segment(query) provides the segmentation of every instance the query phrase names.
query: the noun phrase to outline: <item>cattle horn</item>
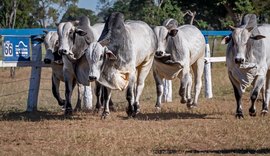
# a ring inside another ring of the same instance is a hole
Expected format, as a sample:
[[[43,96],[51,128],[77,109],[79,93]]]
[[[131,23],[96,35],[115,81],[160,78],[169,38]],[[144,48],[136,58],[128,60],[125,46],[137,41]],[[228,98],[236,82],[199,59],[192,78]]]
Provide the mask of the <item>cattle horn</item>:
[[[236,27],[229,25],[229,27],[233,30],[237,29],[236,28]]]
[[[74,26],[76,26],[81,22],[79,20],[76,20],[71,22]]]

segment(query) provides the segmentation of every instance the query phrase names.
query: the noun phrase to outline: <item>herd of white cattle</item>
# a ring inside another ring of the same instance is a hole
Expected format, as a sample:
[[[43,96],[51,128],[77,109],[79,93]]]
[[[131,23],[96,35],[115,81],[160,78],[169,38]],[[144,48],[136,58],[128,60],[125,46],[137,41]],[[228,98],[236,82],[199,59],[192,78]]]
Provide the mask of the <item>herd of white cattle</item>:
[[[150,27],[147,23],[140,21],[125,20],[123,14],[115,12],[108,17],[105,23],[99,23],[91,26],[90,21],[87,17],[83,17],[76,21],[63,22],[57,25],[57,32],[45,32],[45,35],[37,39],[44,42],[46,50],[46,54],[44,62],[52,64],[52,91],[59,104],[65,110],[65,114],[71,114],[73,110],[71,104],[71,97],[74,87],[78,84],[78,98],[75,110],[80,110],[82,100],[84,108],[82,109],[92,110],[92,101],[91,82],[95,82],[95,94],[97,97],[95,110],[98,111],[103,107],[102,118],[108,116],[113,105],[111,97],[112,90],[126,90],[126,98],[128,103],[127,112],[128,116],[135,117],[140,111],[140,105],[139,100],[144,87],[144,81],[152,68],[156,85],[157,98],[155,106],[157,110],[161,109],[161,100],[163,93],[163,79],[171,80],[177,77],[180,79],[180,85],[179,94],[181,98],[181,103],[186,104],[190,108],[197,107],[199,95],[202,85],[202,78],[204,65],[205,41],[204,37],[200,30],[192,25],[183,25],[179,26],[176,20],[172,19],[168,19],[160,26]],[[249,111],[250,116],[256,116],[255,101],[261,91],[263,99],[261,112],[264,116],[268,111],[268,106],[270,95],[270,73],[268,72],[270,68],[270,24],[257,25],[256,15],[252,14],[248,14],[243,18],[241,26],[236,27],[232,27],[233,31],[231,35],[227,36],[223,39],[222,43],[227,44],[226,62],[229,78],[234,89],[235,98],[237,103],[236,114],[236,118],[243,118],[241,101],[242,95],[247,87],[253,86],[250,94],[251,104]],[[61,98],[59,92],[59,85],[60,81],[65,81],[65,99]],[[192,87],[193,81],[192,74],[194,77],[194,94],[192,94]]]

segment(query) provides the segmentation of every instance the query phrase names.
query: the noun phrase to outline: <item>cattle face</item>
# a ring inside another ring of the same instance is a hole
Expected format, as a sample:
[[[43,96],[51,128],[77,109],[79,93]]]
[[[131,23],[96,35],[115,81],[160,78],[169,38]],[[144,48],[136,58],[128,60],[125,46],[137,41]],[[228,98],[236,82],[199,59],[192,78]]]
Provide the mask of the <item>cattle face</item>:
[[[58,36],[57,32],[55,32],[49,31],[51,32],[46,32],[46,35],[44,39],[44,42],[46,50],[46,54],[44,60],[44,61],[46,64],[50,64],[51,62],[60,63],[62,62],[62,58],[59,54],[58,52],[59,48],[59,43]]]
[[[88,62],[90,66],[89,76],[89,80],[92,81],[98,80],[100,78],[100,74],[103,70],[102,67],[104,66],[104,62],[107,60],[105,59],[114,60],[116,59],[116,57],[107,47],[103,47],[99,44],[94,42],[95,43],[90,44],[89,48],[87,50],[86,55]]]
[[[177,29],[170,29],[170,30],[168,29],[164,26],[158,26],[154,28],[154,31],[157,36],[158,43],[158,47],[155,54],[157,56],[164,56],[166,54],[166,50],[168,46],[169,42],[169,36],[173,37],[176,36],[176,35],[178,31]]]
[[[73,55],[72,49],[73,49],[75,43],[75,39],[77,35],[84,36],[87,34],[85,31],[76,27],[79,23],[79,21],[76,21],[72,22],[64,22],[59,24],[57,30],[59,37],[60,46],[59,48],[59,52],[63,54],[69,55]]]
[[[233,28],[234,30],[232,34],[232,43],[234,54],[234,60],[236,64],[242,64],[246,62],[250,62],[249,58],[250,59],[252,59],[250,55],[250,53],[252,50],[252,43],[250,42],[254,42],[251,40],[259,40],[263,38],[265,38],[265,36],[261,35],[254,35],[253,32],[254,31],[253,28],[249,28],[241,27],[239,28]]]
[[[113,89],[117,89],[121,90],[125,89],[128,83],[129,73],[127,72],[121,72],[114,68],[108,68],[108,64],[112,66],[117,59],[117,58],[107,47],[103,47],[100,43],[94,42],[90,44],[90,45],[86,52],[86,57],[90,68],[89,73],[89,81],[97,81],[101,83],[105,86],[109,87]],[[112,81],[107,82],[105,79],[109,79]],[[106,72],[104,75],[104,71]]]

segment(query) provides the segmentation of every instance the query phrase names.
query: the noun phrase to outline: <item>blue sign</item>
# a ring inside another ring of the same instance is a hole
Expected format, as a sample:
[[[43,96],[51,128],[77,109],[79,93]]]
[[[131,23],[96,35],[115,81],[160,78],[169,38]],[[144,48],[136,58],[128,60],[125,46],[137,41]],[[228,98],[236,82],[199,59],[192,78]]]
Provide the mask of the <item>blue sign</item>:
[[[4,36],[3,50],[3,61],[30,61],[30,48],[29,37],[13,36]]]

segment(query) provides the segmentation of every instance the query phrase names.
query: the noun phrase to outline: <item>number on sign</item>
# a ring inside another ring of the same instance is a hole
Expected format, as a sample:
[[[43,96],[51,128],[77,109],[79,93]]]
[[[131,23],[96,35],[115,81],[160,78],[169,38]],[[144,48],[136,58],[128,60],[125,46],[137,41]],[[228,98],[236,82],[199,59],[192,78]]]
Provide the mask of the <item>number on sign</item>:
[[[5,42],[5,46],[3,47],[5,47],[4,54],[6,56],[13,56],[13,44],[9,42]]]

